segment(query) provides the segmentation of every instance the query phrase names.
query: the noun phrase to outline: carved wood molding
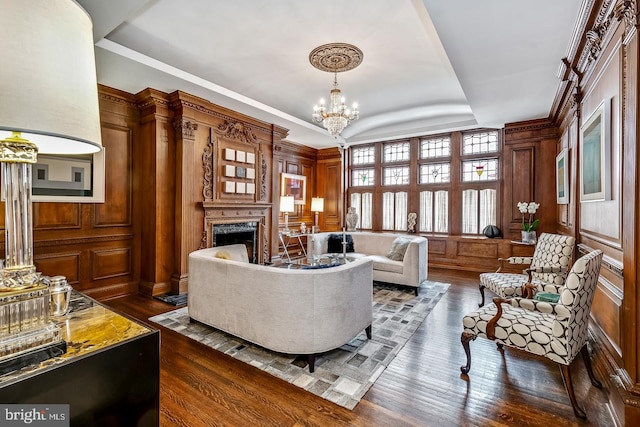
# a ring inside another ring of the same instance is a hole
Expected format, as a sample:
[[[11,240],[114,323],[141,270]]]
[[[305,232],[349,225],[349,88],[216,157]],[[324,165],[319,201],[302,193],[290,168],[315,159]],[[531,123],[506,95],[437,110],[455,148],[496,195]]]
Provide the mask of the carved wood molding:
[[[175,107],[179,106],[201,112],[210,116],[216,117],[225,121],[233,122],[238,120],[228,115],[220,112],[197,103],[184,100],[180,99],[180,100],[172,103],[171,106],[175,108]],[[271,127],[265,123],[265,126],[255,125],[257,124],[251,124],[252,128],[265,133],[271,135],[272,131]]]
[[[268,167],[266,159],[263,153],[261,151],[260,154],[260,188],[259,201],[267,201],[267,185],[266,187]]]
[[[618,0],[614,8],[614,12],[615,18],[619,21],[624,21],[625,29],[625,33],[628,33],[636,28],[638,24],[637,13],[637,5],[635,0]]]
[[[259,221],[259,227],[261,228],[262,232],[262,253],[263,251],[262,258],[263,262],[270,259],[269,256],[269,239],[267,227],[266,227],[264,218]]]
[[[198,124],[183,118],[179,118],[173,121],[173,125],[178,137],[184,140],[195,141],[195,133],[198,128]]]
[[[581,104],[583,96],[580,86],[576,86],[574,93],[570,94],[569,102],[568,104],[571,112],[572,110],[575,117],[579,117],[581,109]]]
[[[613,10],[614,0],[604,0],[593,25],[585,34],[586,42],[585,47],[580,57],[578,68],[584,72],[590,62],[594,61],[599,57],[600,53],[612,36],[616,26],[611,25],[615,19],[615,11]]]
[[[238,140],[244,143],[251,144],[257,144],[258,140],[251,127],[242,122],[233,120],[225,120],[215,131],[219,134],[226,138]]]
[[[204,172],[203,181],[203,196],[205,201],[212,200],[214,196],[213,192],[214,172],[214,157],[213,153],[214,149],[211,135],[210,135],[206,146],[202,155],[202,163]]]
[[[56,239],[50,240],[42,240],[34,242],[34,247],[39,248],[45,247],[62,246],[73,245],[73,246],[91,243],[103,242],[122,241],[134,239],[134,234],[123,234],[121,235],[97,236],[93,236],[82,238]],[[0,244],[0,249],[4,249],[4,244]]]

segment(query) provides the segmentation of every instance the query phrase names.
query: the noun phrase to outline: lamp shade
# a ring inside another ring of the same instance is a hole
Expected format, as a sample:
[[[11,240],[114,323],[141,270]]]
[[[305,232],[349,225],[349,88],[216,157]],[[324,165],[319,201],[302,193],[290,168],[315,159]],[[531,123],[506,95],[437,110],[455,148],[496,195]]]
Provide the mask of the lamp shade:
[[[311,203],[311,211],[314,212],[323,212],[324,206],[324,199],[322,198],[312,198]]]
[[[294,197],[292,196],[281,196],[280,199],[280,204],[279,208],[280,212],[285,212],[287,213],[294,212]]]
[[[22,132],[22,137],[36,144],[40,153],[91,153],[101,151],[101,135],[94,48],[91,17],[73,0],[0,0],[2,19],[0,27],[0,122],[0,139],[7,137],[10,131]]]

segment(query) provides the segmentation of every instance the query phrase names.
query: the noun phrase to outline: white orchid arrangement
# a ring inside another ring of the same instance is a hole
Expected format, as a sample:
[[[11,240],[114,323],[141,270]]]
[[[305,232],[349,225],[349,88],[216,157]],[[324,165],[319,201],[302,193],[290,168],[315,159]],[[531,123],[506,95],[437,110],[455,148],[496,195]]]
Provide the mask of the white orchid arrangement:
[[[535,202],[518,202],[517,206],[519,210],[522,215],[522,229],[528,232],[532,231],[536,229],[539,223],[539,219],[534,219],[534,215],[540,206],[540,204]],[[524,220],[527,213],[529,215],[528,222]]]

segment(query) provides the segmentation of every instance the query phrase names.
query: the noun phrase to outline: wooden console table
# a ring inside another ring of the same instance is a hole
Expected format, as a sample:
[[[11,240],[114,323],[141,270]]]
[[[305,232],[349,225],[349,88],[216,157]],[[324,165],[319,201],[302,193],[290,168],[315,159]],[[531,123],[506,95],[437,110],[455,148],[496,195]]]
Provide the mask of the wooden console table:
[[[61,327],[63,338],[67,344],[67,352],[63,355],[0,376],[0,402],[16,404],[69,404],[70,425],[124,425],[159,426],[159,331],[118,313],[77,291],[72,291],[70,311],[65,317],[52,319]]]

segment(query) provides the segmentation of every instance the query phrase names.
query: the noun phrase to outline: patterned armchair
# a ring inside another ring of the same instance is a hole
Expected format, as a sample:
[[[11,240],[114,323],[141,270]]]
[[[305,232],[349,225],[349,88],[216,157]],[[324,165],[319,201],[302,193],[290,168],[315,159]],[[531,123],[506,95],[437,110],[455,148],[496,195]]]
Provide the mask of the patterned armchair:
[[[523,285],[530,283],[529,290],[529,298],[535,291],[557,293],[563,284],[569,270],[572,255],[574,250],[575,238],[570,236],[546,233],[542,233],[539,238],[534,251],[533,257],[519,257],[499,258],[500,266],[496,272],[480,274],[479,290],[481,295],[480,307],[485,304],[485,288],[501,297],[506,298],[517,296],[523,296]],[[527,274],[507,273],[501,272],[505,262],[510,264],[531,265],[524,270]]]
[[[577,355],[581,353],[592,384],[599,388],[603,386],[594,376],[586,344],[590,311],[597,284],[603,254],[599,249],[582,257],[575,262],[560,293],[559,303],[552,303],[517,297],[512,299],[494,298],[494,302],[466,315],[463,320],[464,330],[460,338],[467,357],[467,364],[461,367],[462,374],[467,374],[471,366],[469,343],[479,336],[495,341],[501,350],[503,345],[546,357],[558,363],[562,374],[563,380],[576,416],[582,418],[586,418],[585,412],[577,404],[573,388],[569,366]]]

